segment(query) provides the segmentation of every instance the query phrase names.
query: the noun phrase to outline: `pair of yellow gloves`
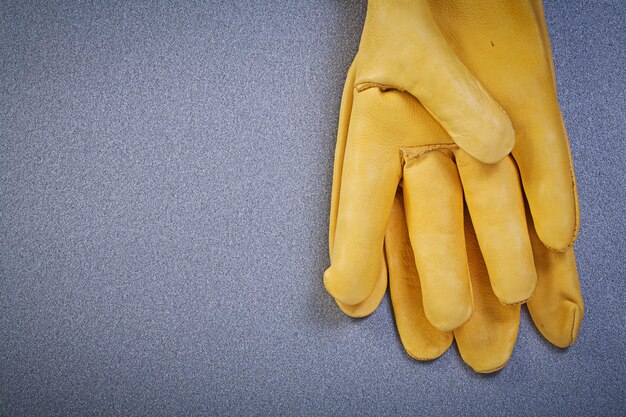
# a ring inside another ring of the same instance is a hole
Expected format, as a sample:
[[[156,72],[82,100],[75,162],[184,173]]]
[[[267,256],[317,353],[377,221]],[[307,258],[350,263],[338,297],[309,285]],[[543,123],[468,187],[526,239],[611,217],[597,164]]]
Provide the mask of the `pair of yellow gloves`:
[[[541,0],[370,0],[358,54],[349,70],[343,94],[335,155],[329,236],[331,265],[324,275],[325,287],[348,316],[363,317],[375,311],[389,285],[397,329],[407,353],[418,360],[434,359],[444,353],[455,338],[463,360],[479,373],[500,370],[511,357],[519,326],[521,304],[526,302],[533,320],[544,337],[556,346],[567,347],[575,341],[584,311],[573,250],[579,223],[577,194],[568,141],[557,100],[553,62]]]

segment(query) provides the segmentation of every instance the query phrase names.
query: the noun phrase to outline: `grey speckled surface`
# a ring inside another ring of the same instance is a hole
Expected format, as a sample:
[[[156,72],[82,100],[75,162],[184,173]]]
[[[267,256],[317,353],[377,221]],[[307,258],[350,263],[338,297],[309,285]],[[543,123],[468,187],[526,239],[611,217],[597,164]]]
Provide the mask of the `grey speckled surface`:
[[[626,412],[625,139],[625,8],[622,1],[547,1],[546,10],[555,56],[559,95],[571,140],[581,200],[582,227],[576,248],[587,312],[577,344],[565,352],[549,346],[533,327],[526,312],[513,359],[504,370],[490,377],[478,376],[462,363],[454,347],[438,360],[424,365],[409,358],[398,341],[388,299],[372,317],[361,321],[344,318],[323,290],[321,276],[327,265],[327,228],[334,141],[343,75],[357,47],[366,1],[134,2],[31,2],[11,0],[0,3],[0,415],[402,415],[622,415]]]

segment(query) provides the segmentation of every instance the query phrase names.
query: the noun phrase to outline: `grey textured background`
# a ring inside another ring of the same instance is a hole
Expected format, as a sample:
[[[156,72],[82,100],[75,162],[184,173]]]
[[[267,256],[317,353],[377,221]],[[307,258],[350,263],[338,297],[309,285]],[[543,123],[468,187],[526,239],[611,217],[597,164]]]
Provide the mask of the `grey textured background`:
[[[513,358],[504,370],[492,376],[475,375],[460,359],[455,347],[435,362],[420,363],[408,358],[398,340],[387,298],[372,317],[358,321],[343,316],[323,289],[322,274],[327,265],[327,229],[335,132],[344,73],[357,48],[366,1],[343,1],[67,2],[0,2],[0,410],[3,415],[420,415],[624,415],[626,408],[625,125],[625,8],[622,1],[547,1],[546,12],[554,49],[559,95],[571,141],[581,200],[582,226],[576,249],[587,313],[576,345],[564,352],[550,346],[533,327],[526,312]]]

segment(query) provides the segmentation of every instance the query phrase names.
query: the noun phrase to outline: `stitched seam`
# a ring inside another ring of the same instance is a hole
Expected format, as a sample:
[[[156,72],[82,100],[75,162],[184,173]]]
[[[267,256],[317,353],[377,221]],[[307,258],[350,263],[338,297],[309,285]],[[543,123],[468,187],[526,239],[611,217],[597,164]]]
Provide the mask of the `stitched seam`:
[[[394,86],[379,83],[375,82],[363,82],[356,85],[355,88],[357,92],[362,92],[368,89],[375,88],[379,89],[380,91],[395,90],[403,92],[404,90]]]
[[[443,150],[450,150],[454,151],[459,149],[459,146],[455,144],[435,144],[431,145],[418,146],[406,147],[400,147],[400,157],[404,165],[410,160],[417,158],[427,153],[432,151]]]

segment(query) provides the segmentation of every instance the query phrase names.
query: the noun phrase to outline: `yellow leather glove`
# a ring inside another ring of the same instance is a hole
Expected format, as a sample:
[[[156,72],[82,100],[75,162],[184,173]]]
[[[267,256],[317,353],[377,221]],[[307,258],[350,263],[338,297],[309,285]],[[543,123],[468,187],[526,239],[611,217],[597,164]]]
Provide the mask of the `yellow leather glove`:
[[[489,274],[468,214],[463,218],[463,202],[457,198],[455,216],[460,216],[462,251],[439,254],[420,263],[419,251],[429,253],[428,240],[436,241],[438,236],[429,232],[420,247],[420,230],[411,225],[411,217],[420,217],[414,202],[421,200],[437,200],[437,194],[450,194],[450,181],[418,182],[424,172],[422,164],[437,161],[459,164],[464,158],[463,151],[449,141],[440,127],[412,96],[398,91],[372,92],[354,97],[351,83],[353,67],[348,74],[342,105],[335,160],[330,225],[330,247],[333,252],[346,151],[350,138],[351,120],[367,121],[364,129],[379,133],[384,131],[390,137],[405,137],[417,144],[421,140],[430,144],[402,148],[401,168],[403,175],[401,193],[396,194],[386,232],[385,243],[385,258],[374,292],[360,304],[350,305],[337,302],[341,309],[351,317],[363,317],[373,312],[380,302],[386,290],[388,274],[391,296],[398,330],[406,350],[412,357],[423,360],[436,358],[448,348],[454,335],[463,359],[477,372],[492,372],[504,366],[511,356],[519,325],[519,305],[504,305],[494,293],[494,279]],[[543,336],[558,347],[566,347],[575,341],[584,311],[573,251],[557,252],[546,247],[538,238],[531,217],[527,216],[528,224],[519,235],[529,237],[532,250],[530,262],[536,264],[537,282],[534,294],[528,305],[533,320]],[[430,287],[431,272],[435,280],[445,275],[448,267],[460,261],[454,257],[465,258],[474,306],[472,317],[460,326],[446,328],[432,311],[434,305],[444,314],[450,293],[444,289]],[[491,216],[497,220],[499,212],[515,199],[507,192],[520,182],[516,169],[509,157],[499,164],[484,166],[478,176],[486,188],[505,190],[500,194],[494,193],[489,201],[497,209]],[[516,275],[516,266],[529,267],[514,257],[500,259],[501,265],[510,267],[509,277]],[[467,175],[461,177],[464,186],[476,171],[461,165],[458,169]],[[363,119],[360,114],[369,114],[375,108],[380,121]],[[506,235],[501,244],[507,247],[516,236]],[[421,223],[421,228],[427,228],[431,217],[424,217]],[[513,180],[502,167],[510,167],[514,171]],[[523,202],[519,202],[523,215]],[[471,167],[479,164],[472,161]]]
[[[366,98],[385,90],[406,91],[408,96],[419,98],[430,120],[437,120],[441,136],[439,143],[449,143],[451,137],[462,150],[470,166],[477,162],[470,154],[487,162],[500,161],[513,146],[513,133],[507,116],[453,53],[436,24],[425,1],[389,0],[372,0],[369,5],[358,58],[354,67],[352,85],[358,92],[364,110],[377,112],[366,104]],[[401,177],[401,161],[398,154],[402,147],[429,144],[424,138],[390,137],[370,131],[367,123],[354,123],[357,117],[372,118],[376,113],[351,115],[353,127],[346,149],[345,168],[337,225],[337,236],[331,266],[325,275],[325,285],[332,296],[346,304],[358,304],[371,294],[380,274],[382,244],[395,190]],[[466,321],[472,313],[466,262],[463,256],[452,256],[459,261],[450,267],[447,279],[429,279],[435,291],[448,289],[451,293],[448,302],[432,307],[432,317],[442,328],[451,329]],[[447,252],[465,252],[462,240],[462,216],[457,215],[462,199],[459,181],[448,188],[449,193],[433,206],[422,208],[439,218],[439,226],[432,224],[424,229],[426,233],[436,227],[447,227],[451,232],[449,237],[432,246],[438,257]],[[502,281],[502,301],[515,304],[528,299],[534,287],[534,273],[530,259],[530,244],[527,239],[511,250],[531,268],[527,270],[520,269],[520,279]],[[422,177],[432,183],[443,163],[441,181],[454,180],[456,169],[447,161],[434,161],[426,170],[432,172]],[[508,221],[524,225],[523,211],[512,209],[510,213],[503,214]],[[455,207],[448,210],[446,198],[456,199]],[[510,189],[506,192],[516,194],[521,202],[521,192]],[[447,215],[446,210],[457,211],[456,215]],[[431,268],[434,276],[441,269]],[[421,268],[430,268],[428,263]]]
[[[531,0],[483,1],[429,2],[428,6],[448,43],[512,116],[516,131],[515,162],[509,157],[493,165],[480,164],[462,150],[454,150],[456,166],[442,153],[430,153],[424,158],[411,158],[411,153],[427,151],[430,144],[453,150],[452,140],[419,103],[414,104],[417,94],[405,86],[395,87],[389,82],[358,84],[364,41],[347,80],[340,123],[340,139],[343,132],[345,143],[337,145],[333,186],[333,212],[331,216],[331,266],[325,275],[325,284],[329,292],[343,305],[358,305],[374,293],[380,294],[381,278],[386,275],[382,258],[382,237],[391,209],[395,189],[403,174],[403,160],[412,159],[419,173],[403,180],[423,189],[407,213],[412,244],[415,251],[424,291],[426,316],[441,330],[450,330],[463,323],[471,312],[471,294],[462,238],[462,200],[459,196],[461,181],[495,294],[505,303],[512,304],[529,299],[534,287],[535,276],[516,164],[520,169],[524,189],[539,236],[546,246],[566,251],[573,243],[578,226],[578,211],[575,186],[567,139],[557,104],[551,56],[541,3]],[[571,309],[563,309],[563,322],[571,323],[582,316],[582,306],[573,301]],[[382,14],[397,20],[397,14]],[[448,91],[442,87],[442,96]]]

